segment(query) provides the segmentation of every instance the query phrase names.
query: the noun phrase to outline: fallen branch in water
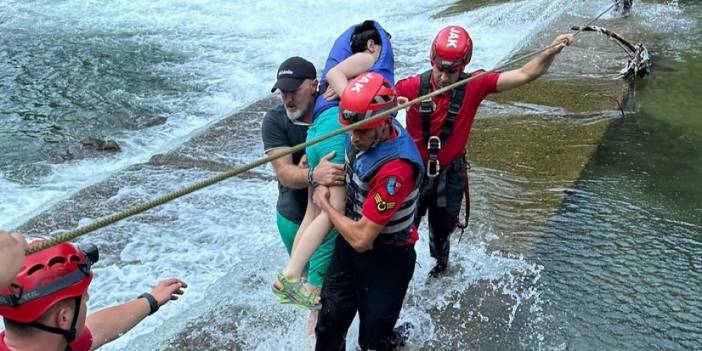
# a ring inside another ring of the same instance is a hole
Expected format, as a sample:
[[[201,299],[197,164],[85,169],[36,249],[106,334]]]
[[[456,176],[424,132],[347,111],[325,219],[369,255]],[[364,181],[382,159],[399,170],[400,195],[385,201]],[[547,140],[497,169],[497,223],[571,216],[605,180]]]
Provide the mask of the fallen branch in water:
[[[631,79],[642,78],[650,73],[651,65],[650,56],[647,50],[642,43],[632,44],[615,32],[610,31],[603,27],[595,26],[587,26],[585,27],[573,26],[571,30],[577,30],[595,32],[605,35],[611,40],[615,41],[630,57],[625,66],[615,77],[615,79]]]

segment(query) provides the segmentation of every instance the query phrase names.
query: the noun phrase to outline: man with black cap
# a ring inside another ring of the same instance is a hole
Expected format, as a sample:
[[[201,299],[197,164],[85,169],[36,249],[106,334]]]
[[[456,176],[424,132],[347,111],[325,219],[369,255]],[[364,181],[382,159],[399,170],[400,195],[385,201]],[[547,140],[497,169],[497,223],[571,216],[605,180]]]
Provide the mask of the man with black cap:
[[[277,80],[271,91],[279,90],[282,104],[267,112],[262,123],[262,138],[266,155],[270,156],[306,141],[307,131],[313,120],[313,112],[318,86],[315,65],[300,57],[291,57],[284,61],[277,70]],[[276,208],[278,229],[289,255],[291,252],[295,236],[304,217],[308,199],[308,186],[316,184],[331,185],[345,179],[344,165],[333,164],[329,162],[335,153],[328,154],[316,167],[308,168],[303,151],[299,151],[271,162],[278,180],[279,195]],[[317,260],[318,251],[309,260],[309,282],[317,288],[321,287],[321,278],[325,274],[317,270],[326,270],[326,265],[320,262],[329,260]]]

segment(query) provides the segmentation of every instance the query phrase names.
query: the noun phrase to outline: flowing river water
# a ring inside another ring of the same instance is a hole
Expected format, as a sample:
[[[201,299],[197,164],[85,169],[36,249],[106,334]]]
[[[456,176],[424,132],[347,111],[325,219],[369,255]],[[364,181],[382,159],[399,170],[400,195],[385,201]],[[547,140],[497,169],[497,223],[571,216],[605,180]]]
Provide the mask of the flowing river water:
[[[290,55],[303,55],[320,66],[335,36],[353,23],[376,17],[393,35],[398,77],[425,70],[427,45],[435,31],[452,22],[469,27],[476,45],[472,67],[493,67],[523,49],[544,30],[571,25],[562,18],[575,18],[580,25],[609,6],[609,1],[482,1],[478,7],[446,1],[398,5],[389,2],[223,1],[8,1],[0,6],[0,227],[40,234],[71,227],[209,176],[227,167],[251,161],[263,155],[259,135],[261,111],[270,105],[268,93],[277,64]],[[451,273],[439,281],[426,280],[432,261],[428,254],[425,225],[417,246],[418,264],[401,319],[416,325],[409,349],[681,350],[702,349],[702,137],[700,71],[702,6],[695,1],[637,1],[630,17],[623,19],[605,16],[602,23],[637,28],[628,32],[647,44],[655,62],[653,74],[632,86],[625,118],[613,117],[593,155],[568,187],[550,177],[522,177],[475,162],[472,180],[474,195],[470,230],[454,246]],[[308,341],[304,336],[305,312],[276,304],[268,286],[287,258],[272,221],[277,187],[268,166],[81,238],[98,244],[103,252],[91,290],[91,310],[136,297],[160,278],[179,276],[191,285],[186,295],[104,349],[111,350],[183,349],[187,345],[201,349],[303,349]],[[74,151],[81,140],[88,137],[117,140],[123,151],[116,153]],[[546,122],[526,116],[531,124],[572,123],[571,113],[555,111]],[[537,192],[559,200],[522,206],[525,196]],[[487,103],[480,114],[500,113],[505,106]],[[588,63],[572,55],[563,59],[576,65]],[[600,67],[615,71],[620,62]],[[350,331],[349,348],[358,334]],[[255,101],[260,107],[242,110]]]

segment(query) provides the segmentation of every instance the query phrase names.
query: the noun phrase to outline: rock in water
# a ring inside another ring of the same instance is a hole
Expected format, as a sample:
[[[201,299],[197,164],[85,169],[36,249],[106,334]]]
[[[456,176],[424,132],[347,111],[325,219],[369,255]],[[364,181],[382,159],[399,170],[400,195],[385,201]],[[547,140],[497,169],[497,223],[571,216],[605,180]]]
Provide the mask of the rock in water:
[[[95,151],[118,152],[122,151],[120,147],[114,140],[104,140],[96,138],[86,138],[82,140],[81,139],[80,144],[84,146],[86,149]]]
[[[57,162],[85,159],[102,156],[105,153],[114,153],[121,152],[121,148],[117,142],[113,140],[106,140],[90,137],[70,144],[64,149],[60,151],[50,153],[50,160]]]

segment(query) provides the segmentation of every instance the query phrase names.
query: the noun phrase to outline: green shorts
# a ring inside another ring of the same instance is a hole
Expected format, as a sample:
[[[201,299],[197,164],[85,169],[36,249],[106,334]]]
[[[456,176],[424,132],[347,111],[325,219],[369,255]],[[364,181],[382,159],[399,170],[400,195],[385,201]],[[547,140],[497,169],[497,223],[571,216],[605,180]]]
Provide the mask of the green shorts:
[[[318,165],[322,158],[332,151],[336,152],[334,157],[330,162],[340,164],[344,164],[345,142],[346,135],[341,134],[316,144],[307,147],[306,152],[308,163],[311,167]],[[309,127],[307,135],[307,141],[311,140],[342,128],[338,119],[339,107],[333,107],[324,111],[314,120],[313,124]]]
[[[308,275],[308,282],[315,287],[321,288],[334,250],[335,241],[338,234],[337,229],[332,229],[328,234],[318,249],[312,255],[305,270]],[[299,228],[300,224],[294,222],[277,213],[277,226],[282,239],[288,253],[290,255],[296,234]]]

